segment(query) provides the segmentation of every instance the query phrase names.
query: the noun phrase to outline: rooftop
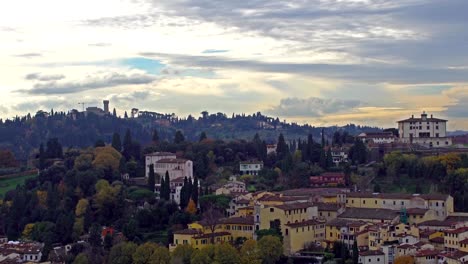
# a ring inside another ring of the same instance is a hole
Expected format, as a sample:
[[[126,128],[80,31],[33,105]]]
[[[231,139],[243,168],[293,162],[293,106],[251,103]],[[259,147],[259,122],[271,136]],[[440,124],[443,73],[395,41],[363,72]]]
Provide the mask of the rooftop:
[[[254,217],[252,216],[248,216],[246,217],[232,217],[228,218],[220,219],[220,223],[223,224],[239,224],[250,225],[254,225]]]
[[[399,212],[397,211],[386,209],[363,208],[347,208],[344,213],[340,214],[337,218],[359,219],[385,220],[392,220],[399,216]]]
[[[311,203],[307,202],[299,202],[295,203],[287,204],[272,206],[282,210],[292,210],[301,209],[305,209],[315,206]]]
[[[151,153],[145,154],[145,156],[176,156],[176,154],[168,152],[155,152]]]
[[[284,224],[287,226],[292,228],[308,226],[320,224],[324,224],[325,222],[326,221],[314,220],[316,219],[311,219],[306,221],[294,223]]]
[[[157,161],[156,163],[176,163],[178,164],[187,162],[189,160],[185,159],[169,158],[165,159],[162,159]]]
[[[410,118],[398,121],[398,123],[405,122],[447,122],[447,120],[436,118],[432,117],[434,116],[432,115],[431,114],[429,118],[425,112],[423,112],[420,118],[415,118],[413,114]]]
[[[451,234],[459,234],[463,233],[468,232],[468,227],[459,227],[461,228],[451,229],[444,230],[444,233]]]
[[[391,199],[407,199],[420,198],[424,200],[439,200],[444,201],[448,198],[449,194],[434,194],[436,193],[428,194],[416,194],[394,193],[381,193],[359,192],[352,192],[347,194],[347,197],[354,198],[370,198]]]
[[[383,255],[385,254],[381,251],[377,250],[373,251],[374,250],[368,250],[370,251],[359,252],[359,255],[362,256],[372,256]]]

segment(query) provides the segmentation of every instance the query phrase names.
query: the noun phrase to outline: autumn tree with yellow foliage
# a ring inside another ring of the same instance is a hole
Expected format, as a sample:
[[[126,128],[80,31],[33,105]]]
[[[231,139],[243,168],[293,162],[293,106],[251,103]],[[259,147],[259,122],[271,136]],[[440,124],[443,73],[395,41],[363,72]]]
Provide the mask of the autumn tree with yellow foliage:
[[[401,257],[397,257],[394,261],[394,264],[414,264],[415,262],[413,257],[411,256],[399,256]]]

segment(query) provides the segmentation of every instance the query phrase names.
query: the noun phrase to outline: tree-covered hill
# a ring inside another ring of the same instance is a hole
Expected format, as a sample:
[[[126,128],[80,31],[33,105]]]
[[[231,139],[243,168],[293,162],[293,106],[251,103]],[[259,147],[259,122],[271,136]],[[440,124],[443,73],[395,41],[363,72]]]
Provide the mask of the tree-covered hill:
[[[58,138],[64,147],[85,147],[92,146],[98,139],[110,144],[114,132],[124,134],[126,130],[130,129],[134,138],[143,144],[150,142],[153,131],[157,130],[161,140],[172,140],[176,130],[182,130],[187,140],[196,141],[204,130],[211,138],[227,140],[234,139],[249,139],[257,133],[268,142],[274,142],[280,133],[284,135],[287,141],[300,138],[306,138],[308,134],[312,134],[317,140],[321,140],[322,128],[325,135],[325,140],[331,139],[334,132],[338,130],[345,131],[351,135],[355,135],[365,131],[375,131],[379,128],[351,124],[343,127],[317,127],[286,122],[257,113],[250,115],[240,114],[229,116],[222,113],[211,114],[202,111],[202,117],[196,118],[189,116],[181,119],[173,114],[163,114],[152,112],[140,112],[136,118],[120,117],[113,115],[99,116],[94,114],[55,112],[53,110],[49,113],[40,110],[33,116],[29,114],[27,116],[4,120],[0,120],[0,148],[11,149],[18,159],[26,160],[32,151],[51,138]]]

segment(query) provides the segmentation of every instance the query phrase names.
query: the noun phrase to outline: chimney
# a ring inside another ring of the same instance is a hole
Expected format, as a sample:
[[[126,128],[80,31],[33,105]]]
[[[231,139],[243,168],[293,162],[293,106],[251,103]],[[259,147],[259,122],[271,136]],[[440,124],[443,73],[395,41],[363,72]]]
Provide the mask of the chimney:
[[[433,114],[431,114],[431,118],[433,118]]]
[[[412,115],[411,118],[414,118],[414,115]]]

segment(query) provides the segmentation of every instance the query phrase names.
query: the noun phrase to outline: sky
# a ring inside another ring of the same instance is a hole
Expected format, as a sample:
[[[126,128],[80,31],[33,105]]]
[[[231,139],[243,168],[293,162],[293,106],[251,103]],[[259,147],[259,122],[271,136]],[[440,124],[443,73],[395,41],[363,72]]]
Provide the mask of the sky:
[[[57,110],[82,109],[78,103],[84,102],[88,106],[102,106],[102,100],[107,99],[120,115],[134,107],[141,110],[199,116],[201,111],[233,113],[261,113],[290,121],[315,125],[342,125],[353,123],[384,127],[396,127],[396,121],[425,111],[434,116],[449,119],[448,130],[468,130],[468,15],[468,0],[301,0],[290,1],[250,0],[246,1],[212,0],[90,0],[73,1],[53,0],[16,0],[0,2],[0,118],[7,118],[40,110]]]

